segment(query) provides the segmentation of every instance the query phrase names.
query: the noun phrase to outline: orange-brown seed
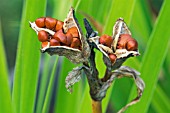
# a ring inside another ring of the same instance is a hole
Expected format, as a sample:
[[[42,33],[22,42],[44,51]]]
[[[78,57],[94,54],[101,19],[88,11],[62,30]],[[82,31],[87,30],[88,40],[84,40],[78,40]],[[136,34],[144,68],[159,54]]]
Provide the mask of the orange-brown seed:
[[[122,34],[119,39],[117,46],[118,49],[127,49],[129,51],[133,51],[137,50],[138,46],[138,45],[137,41],[133,38],[132,39],[131,35],[127,34]]]
[[[68,46],[72,43],[73,39],[73,37],[71,33],[67,33],[66,36],[67,44]]]
[[[73,40],[71,44],[72,49],[73,48],[76,48],[80,46],[81,44],[80,40],[77,38],[73,38]]]
[[[78,31],[76,27],[73,27],[68,29],[67,33],[71,33],[73,37],[79,37],[79,35]]]
[[[42,48],[46,47],[48,45],[48,41],[44,42],[42,42],[41,45]]]
[[[48,41],[48,33],[42,30],[38,32],[38,40],[42,42]]]
[[[138,44],[136,40],[130,40],[129,42],[128,40],[126,47],[128,51],[136,51],[138,48]]]
[[[50,42],[50,46],[60,46],[60,42],[59,41],[55,39],[51,39]]]
[[[63,22],[59,20],[58,19],[56,26],[55,27],[55,31],[57,31],[61,29],[62,29],[64,22]]]
[[[45,27],[45,17],[41,17],[41,18],[36,19],[35,22],[36,25],[41,28]]]
[[[117,58],[115,54],[109,54],[110,61],[113,63],[115,62]]]
[[[111,47],[111,45],[113,41],[112,37],[108,35],[105,34],[101,36],[99,40],[99,43],[109,47]]]
[[[67,44],[67,41],[66,36],[63,32],[59,30],[59,31],[54,34],[53,37],[55,39],[64,44]]]
[[[54,30],[57,22],[57,20],[53,18],[47,17],[46,16],[45,23],[46,28],[53,30]]]

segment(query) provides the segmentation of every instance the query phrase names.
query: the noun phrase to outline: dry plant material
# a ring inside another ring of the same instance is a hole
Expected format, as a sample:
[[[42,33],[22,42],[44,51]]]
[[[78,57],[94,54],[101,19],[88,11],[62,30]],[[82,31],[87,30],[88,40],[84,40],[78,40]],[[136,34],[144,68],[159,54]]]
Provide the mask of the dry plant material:
[[[73,8],[71,8],[66,18],[63,23],[62,21],[49,17],[42,17],[35,20],[35,22],[30,22],[30,25],[33,30],[38,34],[38,38],[39,40],[42,44],[41,52],[46,52],[50,54],[51,55],[58,55],[67,57],[68,59],[74,63],[79,63],[88,61],[88,57],[90,56],[90,49],[88,44],[83,34],[76,18],[74,14],[74,12]]]
[[[139,101],[145,87],[143,80],[139,77],[140,73],[135,70],[131,68],[126,66],[122,66],[123,62],[130,57],[132,57],[140,55],[138,49],[138,44],[136,40],[132,38],[131,33],[129,29],[122,18],[118,19],[113,27],[113,32],[112,37],[106,34],[99,36],[97,32],[94,31],[88,21],[84,18],[84,23],[87,33],[85,38],[81,30],[77,20],[74,14],[73,8],[71,8],[64,22],[50,17],[42,17],[35,20],[35,22],[30,22],[31,28],[38,34],[38,39],[41,43],[41,52],[46,52],[51,55],[58,55],[67,57],[71,62],[76,63],[82,63],[82,66],[74,68],[72,71],[71,70],[65,80],[66,84],[66,87],[69,92],[72,92],[72,86],[81,79],[81,71],[83,71],[86,75],[90,89],[90,94],[92,102],[93,113],[101,113],[102,111],[101,103],[106,94],[108,89],[112,83],[116,78],[128,77],[133,78],[137,87],[137,97],[120,110],[119,113],[123,112],[130,106],[138,102]],[[94,48],[98,49],[103,55],[103,61],[106,66],[105,74],[102,79],[98,77],[98,71],[96,67],[95,56]]]

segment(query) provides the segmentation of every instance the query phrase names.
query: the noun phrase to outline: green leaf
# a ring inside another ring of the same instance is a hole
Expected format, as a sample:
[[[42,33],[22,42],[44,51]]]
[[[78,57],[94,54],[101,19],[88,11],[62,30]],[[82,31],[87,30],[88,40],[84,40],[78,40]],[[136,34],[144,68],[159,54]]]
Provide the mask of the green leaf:
[[[0,53],[1,51],[0,60],[0,65],[1,63],[0,67],[1,71],[0,72],[0,87],[1,91],[0,96],[0,113],[11,113],[13,112],[12,108],[12,104],[10,90],[8,78],[8,71],[7,67],[6,56],[4,47],[2,37],[1,20],[0,23]]]
[[[159,15],[159,17],[158,17],[152,33],[149,40],[148,45],[143,58],[141,69],[141,71],[140,71],[142,75],[141,75],[146,85],[143,96],[142,97],[140,102],[129,109],[128,112],[134,112],[139,111],[142,113],[148,112],[147,111],[149,106],[155,89],[158,78],[159,73],[167,51],[168,46],[169,42],[170,29],[168,27],[170,24],[170,17],[167,17],[167,16],[169,12],[169,7],[170,1],[166,0],[165,0]],[[134,87],[131,93],[132,93],[132,96],[135,92]],[[162,39],[159,37],[163,37]],[[132,97],[131,95],[130,98]],[[166,33],[165,31],[166,29]]]
[[[23,11],[21,24],[19,38],[18,46],[16,63],[15,70],[14,80],[12,96],[13,101],[13,105],[16,113],[32,113],[34,110],[34,105],[35,101],[37,84],[38,80],[39,65],[40,59],[40,50],[39,52],[40,45],[39,41],[38,41],[36,33],[29,27],[29,21],[33,21],[37,18],[43,16],[44,16],[45,12],[46,4],[46,0],[35,0],[37,1],[31,0],[27,0],[25,1],[24,2]],[[38,7],[37,5],[38,3]]]
[[[151,104],[155,110],[156,111],[159,113],[163,113],[170,112],[170,106],[169,108],[170,103],[170,99],[168,98],[168,94],[167,96],[158,84],[155,91],[155,92],[153,96],[153,98],[151,102]]]
[[[50,56],[46,54],[44,57],[43,62],[44,60],[44,64],[42,73],[40,81],[39,90],[37,98],[37,100],[36,113],[38,113],[42,112],[42,108],[44,103],[44,97],[45,99],[47,85],[49,81],[48,78],[49,76],[50,66],[54,64],[51,64],[50,60]]]
[[[43,106],[42,113],[47,113],[49,111],[50,103],[53,91],[52,93],[52,91],[54,86],[55,78],[55,74],[57,67],[58,61],[58,57],[57,57],[54,64],[50,78],[50,79],[47,91],[45,98],[44,105]]]

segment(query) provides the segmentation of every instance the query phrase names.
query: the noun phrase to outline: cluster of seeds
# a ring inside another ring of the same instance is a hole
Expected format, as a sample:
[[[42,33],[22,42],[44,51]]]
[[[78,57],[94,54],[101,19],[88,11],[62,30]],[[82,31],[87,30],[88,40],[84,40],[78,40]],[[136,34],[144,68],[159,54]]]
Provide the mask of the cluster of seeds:
[[[38,39],[41,43],[42,41],[42,48],[46,47],[50,42],[50,46],[65,46],[81,50],[81,43],[78,31],[79,30],[75,27],[73,27],[69,28],[67,32],[65,33],[63,29],[63,24],[65,23],[61,21],[53,18],[47,17],[44,17],[36,19],[35,24],[40,28],[44,28],[54,31],[55,33],[56,34],[52,35],[43,30],[39,31],[38,34]]]
[[[136,51],[138,47],[138,45],[137,41],[133,38],[132,39],[131,35],[127,34],[121,34],[117,43],[116,49],[126,49],[128,51]],[[107,35],[102,35],[99,39],[99,43],[110,48],[111,48],[113,42],[113,38],[111,36]],[[108,53],[108,55],[110,59],[110,60],[113,64],[115,62],[117,58],[116,54],[112,53]]]

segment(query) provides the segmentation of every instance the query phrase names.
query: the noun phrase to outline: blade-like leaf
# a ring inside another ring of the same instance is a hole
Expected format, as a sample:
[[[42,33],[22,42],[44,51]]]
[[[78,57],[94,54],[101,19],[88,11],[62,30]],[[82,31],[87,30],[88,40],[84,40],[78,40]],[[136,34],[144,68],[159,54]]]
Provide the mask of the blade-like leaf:
[[[1,63],[0,67],[1,71],[0,69],[0,91],[1,89],[0,98],[0,113],[11,113],[13,112],[12,108],[12,104],[10,90],[8,78],[8,71],[7,67],[6,58],[5,51],[2,38],[1,21],[0,24],[0,53],[1,51],[0,60],[0,65]]]
[[[19,39],[17,54],[16,64],[15,69],[14,82],[12,95],[13,99],[13,104],[16,113],[32,113],[34,109],[34,106],[36,94],[36,89],[37,85],[39,68],[40,54],[39,47],[40,49],[40,44],[37,39],[37,37],[35,33],[29,26],[29,21],[33,21],[37,18],[43,16],[44,16],[45,12],[46,4],[46,0],[35,0],[37,1],[31,0],[26,0],[25,2],[24,0],[23,12],[21,24]],[[38,8],[37,6],[38,3]]]
[[[55,74],[57,67],[58,61],[58,57],[57,57],[54,64],[50,78],[49,84],[48,87],[45,99],[42,111],[42,113],[47,113],[49,111],[50,103],[52,95],[52,91],[54,86],[55,78]]]
[[[130,113],[134,112],[139,111],[142,113],[148,112],[147,111],[151,101],[154,90],[155,89],[158,78],[159,72],[160,70],[166,54],[169,42],[170,30],[168,27],[170,24],[170,17],[167,17],[167,16],[169,12],[168,6],[169,8],[170,1],[166,0],[165,0],[161,10],[158,18],[157,19],[154,29],[150,37],[146,51],[142,62],[141,71],[141,75],[144,80],[146,84],[146,88],[144,91],[144,93],[142,98],[140,102],[132,107],[127,111]],[[132,94],[134,94],[135,90],[136,89],[133,89]],[[162,37],[164,38],[159,38]],[[165,31],[166,29],[166,33]],[[130,97],[131,99],[131,96]]]
[[[170,112],[170,106],[169,108],[170,102],[170,100],[161,88],[161,87],[157,85],[157,88],[155,90],[155,94],[154,92],[153,98],[151,102],[151,104],[155,110],[159,113],[163,113]]]

